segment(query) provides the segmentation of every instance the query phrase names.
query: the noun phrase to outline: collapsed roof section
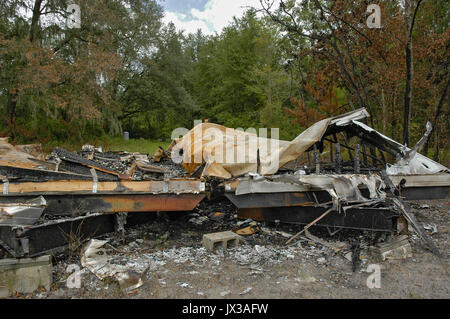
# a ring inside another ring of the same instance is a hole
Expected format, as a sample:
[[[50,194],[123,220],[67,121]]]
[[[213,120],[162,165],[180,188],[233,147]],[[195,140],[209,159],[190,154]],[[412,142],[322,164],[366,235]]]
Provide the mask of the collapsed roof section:
[[[30,145],[14,146],[8,143],[8,137],[0,138],[0,166],[21,167],[19,168],[35,169],[39,168],[44,157],[39,145]]]
[[[416,148],[411,149],[399,143],[363,123],[370,116],[365,107],[345,114],[319,121],[304,131],[291,142],[261,137],[252,132],[245,132],[210,123],[202,123],[196,126],[179,140],[172,149],[173,158],[180,158],[184,167],[188,173],[193,174],[201,172],[202,176],[216,177],[227,179],[247,174],[274,175],[284,166],[297,159],[302,155],[317,146],[323,152],[323,141],[337,143],[336,135],[343,132],[349,137],[357,136],[364,143],[378,149],[384,160],[379,161],[383,163],[388,175],[433,174],[444,172],[450,172],[448,168],[418,153]],[[395,157],[397,161],[393,166],[385,163],[383,151]],[[344,146],[349,149],[355,151],[352,147]],[[326,137],[333,136],[334,141]],[[368,156],[376,159],[373,154]]]

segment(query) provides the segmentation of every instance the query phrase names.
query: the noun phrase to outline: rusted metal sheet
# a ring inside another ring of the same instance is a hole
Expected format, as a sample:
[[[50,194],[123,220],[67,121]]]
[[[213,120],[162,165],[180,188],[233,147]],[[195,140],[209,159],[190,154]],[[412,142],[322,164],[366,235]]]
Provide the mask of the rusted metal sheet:
[[[67,195],[63,196],[49,195],[44,196],[47,203],[44,213],[48,215],[61,216],[76,216],[87,213],[106,213],[129,212],[147,212],[170,211],[192,211],[200,201],[204,199],[205,194],[140,194],[122,195],[118,194],[116,195]],[[2,202],[11,202],[24,201],[28,197],[20,196],[10,196],[7,198],[1,198]]]
[[[7,194],[0,194],[0,203],[7,203],[22,202],[40,195],[44,197],[48,205],[43,213],[47,214],[65,216],[77,216],[84,213],[93,212],[105,213],[128,212],[186,211],[191,211],[205,196],[205,183],[195,179],[173,179],[164,181],[132,181],[98,182],[77,180],[73,181],[69,180],[42,182],[9,183]]]
[[[143,212],[174,211],[192,211],[205,196],[205,194],[181,194],[177,195],[171,194],[160,194],[158,195],[118,195],[85,197],[83,200],[86,210],[95,211],[101,211],[105,213],[128,212]],[[77,201],[71,201],[76,204]]]

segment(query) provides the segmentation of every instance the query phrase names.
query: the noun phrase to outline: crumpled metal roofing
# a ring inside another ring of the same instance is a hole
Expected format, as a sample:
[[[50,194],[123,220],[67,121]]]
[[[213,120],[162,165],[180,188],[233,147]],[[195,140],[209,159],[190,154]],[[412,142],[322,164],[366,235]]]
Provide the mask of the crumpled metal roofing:
[[[415,154],[408,148],[362,123],[369,115],[365,108],[357,110],[334,117],[321,120],[308,128],[290,142],[259,137],[255,134],[229,128],[214,123],[202,123],[196,126],[179,140],[175,144],[172,149],[172,159],[178,159],[190,175],[202,168],[202,176],[212,176],[227,179],[250,173],[266,176],[276,174],[278,170],[286,164],[295,160],[325,136],[338,132],[345,131],[357,135],[367,142],[399,158],[405,158],[394,165],[388,165],[387,170],[388,175],[407,174],[432,174],[450,171],[446,167],[420,154]]]

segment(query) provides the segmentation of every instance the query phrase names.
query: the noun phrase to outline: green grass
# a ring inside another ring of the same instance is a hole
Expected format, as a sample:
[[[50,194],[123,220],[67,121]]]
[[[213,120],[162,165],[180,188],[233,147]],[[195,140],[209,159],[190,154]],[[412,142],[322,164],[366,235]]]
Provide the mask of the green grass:
[[[149,140],[141,138],[142,139],[131,139],[126,141],[121,137],[108,137],[97,146],[102,146],[104,151],[121,151],[134,152],[147,153],[153,155],[159,146],[163,147],[165,150],[170,144],[170,142],[162,141],[164,142],[159,141]]]
[[[54,147],[60,147],[66,149],[70,151],[77,151],[81,150],[82,145],[87,144],[93,145],[97,147],[102,146],[103,151],[120,151],[145,153],[148,154],[153,155],[159,146],[163,147],[165,150],[170,145],[170,141],[159,141],[144,139],[143,138],[137,139],[131,139],[127,141],[124,140],[123,137],[103,137],[90,141],[86,142],[72,143],[56,141],[53,141],[43,146],[44,152],[50,154]]]

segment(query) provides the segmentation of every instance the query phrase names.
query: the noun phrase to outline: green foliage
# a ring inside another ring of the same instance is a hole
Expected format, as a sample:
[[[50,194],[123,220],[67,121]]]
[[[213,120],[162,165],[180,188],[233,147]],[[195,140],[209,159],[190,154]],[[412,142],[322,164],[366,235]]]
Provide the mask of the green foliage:
[[[0,135],[10,135],[18,143],[40,142],[49,146],[62,144],[74,148],[89,143],[120,149],[152,152],[156,144],[152,140],[168,141],[176,127],[192,128],[195,120],[204,120],[235,128],[280,128],[280,139],[291,140],[320,118],[341,113],[360,106],[368,107],[374,127],[397,139],[400,134],[404,89],[404,31],[398,2],[381,1],[386,28],[382,30],[367,30],[360,17],[367,7],[362,1],[326,0],[302,1],[286,0],[283,7],[276,1],[269,11],[273,16],[262,17],[249,9],[241,18],[236,18],[219,34],[207,37],[199,31],[194,34],[185,34],[176,30],[174,24],[162,25],[162,9],[155,0],[79,0],[82,7],[82,25],[80,29],[69,30],[64,26],[67,0],[2,0],[0,7]],[[448,46],[450,36],[448,22],[450,3],[441,0],[424,1],[418,12],[416,26],[413,33],[415,56],[415,86],[410,130],[413,142],[422,136],[426,120],[433,118],[448,77]],[[447,133],[448,102],[443,104],[433,141],[448,159],[447,144],[442,139]],[[135,140],[125,143],[120,136],[127,130]],[[325,20],[331,13],[321,14],[321,6],[340,18]],[[37,4],[41,5],[40,14],[34,15],[31,9]],[[429,153],[436,152],[436,148],[430,144]]]
[[[95,146],[102,146],[104,151],[120,151],[135,152],[146,153],[152,155],[155,153],[159,146],[163,147],[165,149],[170,145],[169,141],[150,140],[142,138],[136,139],[131,138],[127,141],[124,140],[123,137],[106,137],[102,139],[97,141],[96,141]]]

